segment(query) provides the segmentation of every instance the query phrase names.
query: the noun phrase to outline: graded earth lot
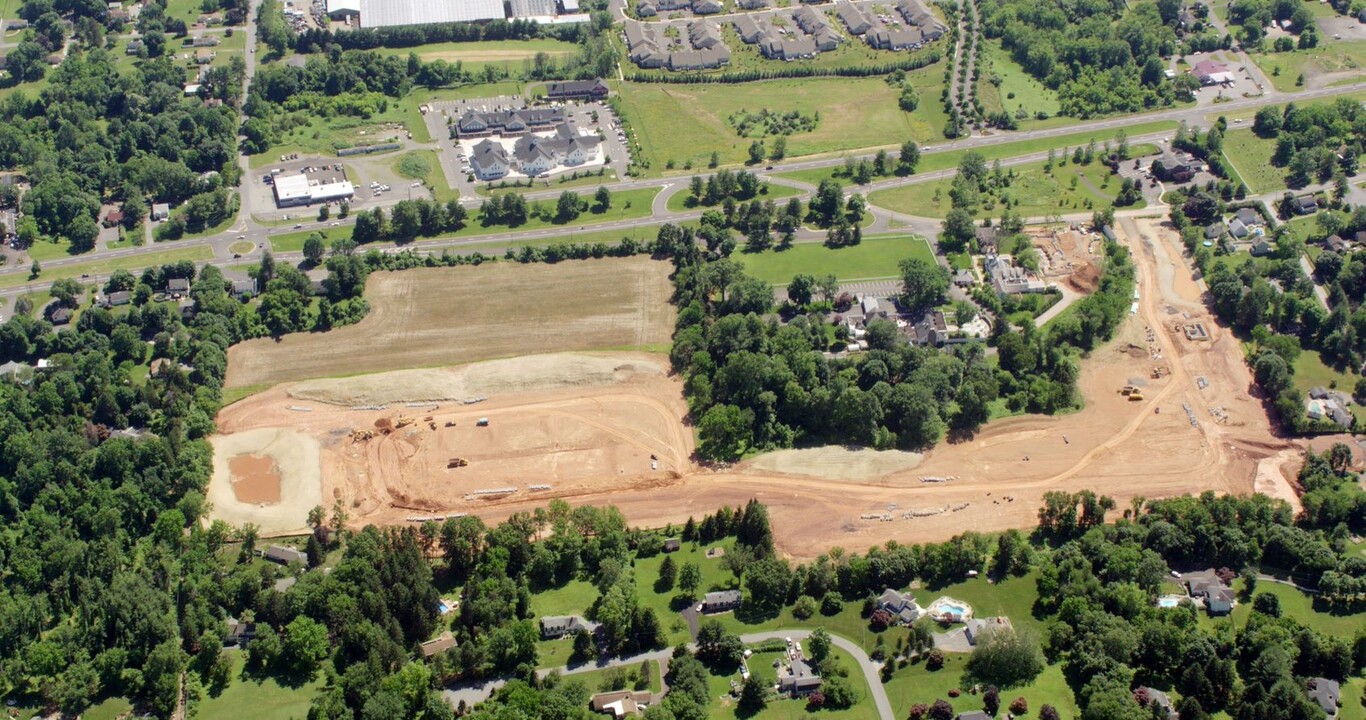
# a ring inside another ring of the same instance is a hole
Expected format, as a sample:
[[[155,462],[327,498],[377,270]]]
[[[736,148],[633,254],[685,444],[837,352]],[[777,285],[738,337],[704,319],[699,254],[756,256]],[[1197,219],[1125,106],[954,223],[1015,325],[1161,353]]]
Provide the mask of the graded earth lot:
[[[467,363],[487,359],[566,350],[651,346],[669,342],[674,323],[668,263],[641,257],[524,265],[500,262],[485,265],[372,273],[364,295],[373,309],[361,323],[329,332],[288,335],[278,341],[266,337],[237,345],[230,349],[226,388],[263,386],[298,380]]]
[[[941,445],[922,456],[828,449],[777,453],[719,469],[695,465],[680,379],[669,376],[664,356],[627,353],[573,353],[488,362],[457,369],[422,370],[281,386],[224,409],[217,422],[226,436],[288,428],[319,442],[320,471],[313,481],[327,504],[338,498],[348,506],[353,523],[407,523],[462,513],[476,513],[491,523],[543,505],[549,497],[619,507],[636,526],[660,526],[756,498],[768,505],[780,547],[796,558],[810,558],[835,546],[858,548],[890,541],[938,541],[969,529],[984,532],[1031,526],[1045,491],[1090,489],[1112,496],[1123,510],[1136,497],[1154,498],[1207,491],[1245,493],[1255,490],[1294,501],[1290,480],[1300,460],[1301,444],[1276,438],[1259,398],[1248,395],[1253,383],[1236,338],[1215,323],[1199,300],[1203,285],[1187,269],[1175,233],[1158,221],[1122,218],[1116,230],[1137,259],[1139,296],[1135,313],[1121,325],[1116,338],[1081,361],[1080,387],[1087,407],[1061,417],[1024,416],[993,422],[973,439]],[[1199,323],[1209,339],[1189,340],[1184,328]],[[434,321],[429,333],[450,336],[458,330]],[[287,463],[279,462],[283,488],[294,486]],[[1126,386],[1138,386],[1143,396],[1135,401],[1119,392]],[[464,312],[445,318],[445,325],[463,327]],[[542,339],[539,350],[558,350],[553,340]],[[483,396],[488,400],[466,406],[460,399]],[[235,453],[261,452],[238,442]]]

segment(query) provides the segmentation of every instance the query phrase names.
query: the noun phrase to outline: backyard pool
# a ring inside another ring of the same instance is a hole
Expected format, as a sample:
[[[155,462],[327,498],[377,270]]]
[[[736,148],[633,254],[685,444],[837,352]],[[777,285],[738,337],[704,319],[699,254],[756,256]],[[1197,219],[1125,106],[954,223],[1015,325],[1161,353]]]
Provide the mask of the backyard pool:
[[[973,610],[971,606],[964,602],[945,596],[934,601],[926,611],[933,620],[944,622],[965,622],[972,617]]]

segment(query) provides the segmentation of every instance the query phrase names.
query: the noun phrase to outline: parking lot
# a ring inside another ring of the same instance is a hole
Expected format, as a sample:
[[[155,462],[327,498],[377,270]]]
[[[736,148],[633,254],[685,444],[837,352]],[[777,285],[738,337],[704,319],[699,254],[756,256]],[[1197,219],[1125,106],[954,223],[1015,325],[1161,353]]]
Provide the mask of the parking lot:
[[[525,99],[519,96],[497,96],[488,98],[446,101],[429,103],[425,117],[429,131],[440,147],[439,158],[450,186],[458,190],[462,197],[474,197],[477,183],[470,180],[470,168],[467,155],[462,151],[458,142],[451,138],[451,125],[467,112],[494,112],[527,107]],[[615,173],[617,178],[624,180],[630,161],[625,137],[621,130],[620,122],[604,102],[583,103],[571,101],[564,104],[567,122],[577,128],[597,132],[603,139],[600,149],[610,171]],[[546,186],[551,186],[556,175],[574,171],[562,169],[551,173]],[[598,165],[582,169],[595,172]]]
[[[355,186],[355,194],[348,202],[352,211],[388,206],[406,199],[431,198],[429,191],[420,184],[399,176],[389,167],[399,153],[386,154],[348,158],[344,162],[336,158],[300,155],[255,171],[249,176],[245,191],[252,193],[251,206],[257,219],[267,221],[313,220],[317,218],[321,204],[306,205],[283,208],[276,208],[272,178],[302,173],[312,182],[324,183],[350,180]],[[338,213],[339,202],[327,203],[334,219]]]

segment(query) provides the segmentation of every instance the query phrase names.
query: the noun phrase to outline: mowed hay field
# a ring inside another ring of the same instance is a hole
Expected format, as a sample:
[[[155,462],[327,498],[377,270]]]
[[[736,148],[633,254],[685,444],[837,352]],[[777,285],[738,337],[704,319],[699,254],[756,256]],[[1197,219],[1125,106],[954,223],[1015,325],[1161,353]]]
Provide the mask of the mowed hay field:
[[[577,44],[551,39],[530,39],[526,40],[512,40],[440,43],[423,45],[410,48],[382,50],[386,53],[405,56],[414,52],[425,62],[440,60],[452,63],[460,62],[481,68],[484,64],[529,60],[542,51],[549,57],[557,60],[574,54],[577,50]]]
[[[753,138],[741,138],[726,121],[737,110],[818,113],[820,120],[814,132],[789,135],[785,155],[791,157],[885,145],[897,145],[908,139],[925,140],[944,125],[942,110],[936,113],[938,92],[920,88],[919,80],[932,81],[931,72],[942,78],[942,67],[937,64],[907,75],[922,93],[921,108],[914,113],[903,112],[898,105],[899,91],[879,78],[815,78],[753,82],[682,85],[623,82],[620,95],[622,107],[641,146],[641,154],[651,162],[652,172],[663,172],[669,159],[680,169],[690,159],[696,167],[705,164],[714,150],[723,164],[744,162]],[[772,137],[765,144],[771,147]]]
[[[459,364],[504,357],[562,351],[651,347],[668,343],[674,326],[668,263],[637,257],[522,265],[500,262],[453,268],[426,268],[370,274],[365,295],[372,312],[360,323],[328,332],[291,334],[278,341],[264,337],[231,347],[226,388],[258,387],[306,379],[360,374],[401,369]]]

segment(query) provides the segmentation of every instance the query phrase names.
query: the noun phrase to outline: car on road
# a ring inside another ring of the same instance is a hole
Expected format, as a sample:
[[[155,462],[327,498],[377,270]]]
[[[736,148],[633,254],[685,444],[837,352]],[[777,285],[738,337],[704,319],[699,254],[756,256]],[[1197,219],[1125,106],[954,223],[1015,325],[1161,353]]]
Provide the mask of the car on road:
[[[295,224],[293,227],[293,229],[299,229],[303,228],[303,225],[301,224]]]

